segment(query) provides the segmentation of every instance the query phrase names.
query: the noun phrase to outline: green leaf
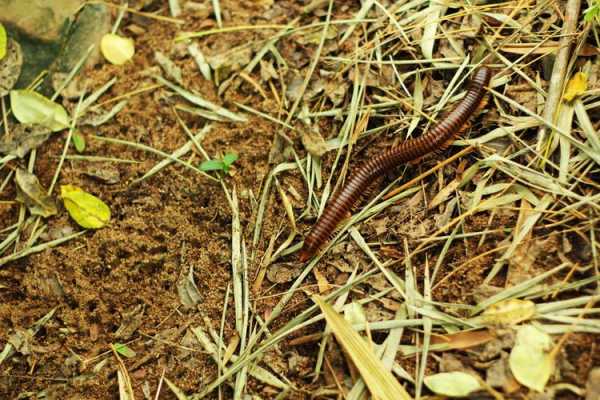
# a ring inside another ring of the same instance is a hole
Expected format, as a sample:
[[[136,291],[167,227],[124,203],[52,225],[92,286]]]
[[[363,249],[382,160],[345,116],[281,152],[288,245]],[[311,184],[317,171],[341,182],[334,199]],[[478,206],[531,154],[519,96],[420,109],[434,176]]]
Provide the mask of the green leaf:
[[[227,153],[223,158],[223,163],[228,166],[229,166],[239,158],[237,154],[233,153]]]
[[[115,342],[114,347],[117,352],[125,357],[130,358],[134,357],[136,355],[135,351],[134,351],[126,345],[120,343],[116,343]]]
[[[98,198],[73,185],[63,185],[61,188],[61,194],[66,208],[72,218],[82,227],[94,229],[100,228],[107,224],[110,219],[111,212],[108,206]]]
[[[78,131],[74,131],[72,135],[72,141],[74,145],[77,152],[81,153],[85,150],[86,144],[84,136],[79,133]]]
[[[477,379],[471,375],[460,371],[456,371],[454,372],[440,373],[428,376],[424,378],[425,385],[433,392],[439,395],[454,397],[468,397],[471,393],[481,389],[481,386]]]
[[[46,127],[54,131],[62,130],[68,127],[69,121],[67,113],[63,107],[40,94],[30,90],[12,90],[10,93],[11,105],[13,113],[19,122],[26,124],[38,124]]]
[[[203,162],[200,166],[200,170],[205,171],[225,170],[225,165],[223,161],[212,159],[214,160],[208,160]]]
[[[587,22],[591,22],[596,17],[600,14],[600,4],[595,4],[590,7],[584,11],[584,21]]]
[[[552,340],[550,336],[536,327],[529,325],[520,326],[517,332],[516,341],[515,345],[511,351],[509,358],[509,364],[511,372],[517,381],[523,385],[538,392],[543,392],[546,385],[551,376],[554,371],[554,358],[550,353],[552,346]]]
[[[6,31],[3,25],[0,22],[0,60],[1,60],[6,56],[7,46],[7,36]]]

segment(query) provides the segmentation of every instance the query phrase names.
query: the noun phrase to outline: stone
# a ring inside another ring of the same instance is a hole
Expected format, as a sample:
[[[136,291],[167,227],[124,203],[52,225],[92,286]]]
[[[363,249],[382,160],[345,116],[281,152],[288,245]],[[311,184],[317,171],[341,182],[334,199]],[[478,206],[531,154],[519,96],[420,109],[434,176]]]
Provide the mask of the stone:
[[[103,4],[87,4],[79,13],[71,27],[69,36],[66,41],[64,48],[55,63],[53,70],[66,73],[70,72],[85,55],[91,45],[95,46],[86,62],[85,66],[92,66],[98,62],[100,55],[100,42],[103,36],[111,30],[111,16],[108,7]]]
[[[13,28],[34,39],[49,42],[55,42],[59,40],[61,35],[68,26],[68,21],[75,13],[82,4],[82,0],[54,0],[50,1],[46,0],[0,0],[0,21],[7,26]]]

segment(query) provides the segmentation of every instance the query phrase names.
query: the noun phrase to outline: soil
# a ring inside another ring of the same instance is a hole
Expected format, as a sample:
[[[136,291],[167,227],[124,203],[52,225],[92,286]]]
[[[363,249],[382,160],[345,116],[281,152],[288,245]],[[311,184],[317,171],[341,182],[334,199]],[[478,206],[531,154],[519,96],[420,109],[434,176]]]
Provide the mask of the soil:
[[[139,163],[93,163],[68,159],[62,168],[58,184],[74,184],[105,201],[113,213],[108,227],[87,232],[75,239],[0,267],[0,343],[5,344],[10,335],[25,329],[54,308],[56,313],[30,341],[31,351],[10,357],[0,368],[0,399],[11,399],[45,390],[49,399],[118,399],[117,366],[109,345],[124,342],[137,354],[131,358],[121,357],[131,378],[136,398],[143,398],[146,386],[153,397],[162,374],[186,393],[195,393],[218,376],[216,364],[189,336],[189,327],[208,324],[219,332],[227,292],[231,290],[231,210],[221,184],[174,163],[139,183],[133,182],[162,159],[145,151],[94,139],[96,135],[140,143],[170,154],[189,140],[172,107],[184,101],[159,89],[131,96],[125,109],[104,125],[80,130],[86,140],[85,154],[135,160]],[[85,73],[94,90],[116,75],[118,82],[100,99],[100,103],[153,84],[149,69],[156,66],[153,53],[158,49],[170,55],[183,72],[183,86],[202,94],[207,99],[235,111],[235,101],[275,115],[280,106],[272,96],[264,97],[246,80],[219,97],[216,86],[203,78],[193,60],[172,41],[179,31],[197,31],[215,28],[214,18],[186,10],[182,26],[127,14],[121,26],[137,23],[146,31],[135,36],[136,52],[133,61],[121,67],[102,62]],[[182,111],[176,112],[194,134],[209,122],[213,126],[201,144],[211,157],[233,151],[240,156],[226,180],[227,187],[235,189],[240,201],[240,218],[247,244],[251,243],[257,207],[265,180],[273,165],[268,159],[281,126],[251,114],[247,123],[212,122]],[[322,330],[323,324],[314,324],[282,342],[276,351],[269,354],[270,366],[283,372],[297,388],[288,398],[309,398],[308,392],[332,383],[330,373],[314,381],[311,372],[319,350],[319,340],[297,345],[290,341]],[[363,224],[360,229],[368,242],[390,242],[381,248],[382,253],[400,259],[404,256],[403,239],[408,236],[410,250],[421,242],[406,235],[412,230],[435,231],[438,211],[417,207],[418,212],[406,214],[408,198],[380,215],[392,228],[381,234],[376,219]],[[471,303],[496,256],[493,252],[456,273],[432,294],[437,302]],[[228,26],[263,23],[284,24],[302,15],[303,2],[276,1],[281,12],[267,22],[261,17],[265,10],[257,1],[220,1]],[[563,375],[565,381],[583,388],[589,369],[600,364],[599,338],[593,335],[574,334],[565,342],[563,355],[573,369]],[[331,284],[343,284],[353,267],[367,268],[368,261],[357,248],[351,246],[333,250],[318,267]],[[504,233],[490,234],[480,247],[478,238],[462,240],[446,254],[439,273],[441,277],[473,258],[497,247],[506,237]],[[44,187],[49,187],[68,132],[59,132],[38,149],[34,171]],[[271,191],[256,259],[260,261],[272,236],[288,221],[276,191]],[[260,30],[206,36],[196,41],[203,50],[229,48],[266,37]],[[292,282],[274,284],[265,279],[259,292],[253,294],[253,313],[264,319]],[[191,270],[202,300],[195,308],[187,309],[180,302],[177,285]],[[390,145],[395,139],[391,132],[362,145],[352,158],[350,168]],[[271,328],[275,330],[311,304],[304,291],[298,291]],[[62,207],[58,215],[48,219],[47,240],[65,231],[75,232],[79,229]],[[281,187],[292,186],[305,200],[307,192],[297,170],[279,176]],[[451,149],[404,172],[406,180],[424,172],[455,151]],[[91,167],[119,171],[119,183],[108,184],[84,173]],[[233,299],[230,295],[224,327],[224,344],[232,342],[235,330]],[[18,204],[0,204],[0,216],[4,228],[18,221]],[[280,49],[285,58],[304,56],[309,61],[315,46],[300,50],[284,40]],[[249,392],[272,399],[277,391],[249,377]],[[466,219],[464,231],[477,231],[489,226],[488,214]],[[509,213],[495,217],[490,229],[514,225],[517,215]],[[430,201],[438,190],[437,176],[430,176],[422,192]],[[335,18],[349,18],[359,9],[360,3],[348,1]],[[419,281],[424,275],[425,255],[413,258]],[[428,252],[427,265],[434,266],[443,242]],[[344,368],[343,357],[332,350],[331,362],[334,368]],[[397,357],[403,367],[414,373],[414,358]],[[453,176],[460,163],[456,161],[443,168],[442,176]],[[339,126],[322,123],[321,132],[331,138]],[[314,294],[317,281],[312,273],[302,285]],[[301,155],[305,151],[296,132],[287,132]],[[15,198],[14,185],[8,185],[0,199],[9,201]],[[194,165],[203,160],[196,150],[184,158]],[[323,162],[325,177],[333,162],[334,154],[328,153]],[[305,234],[314,220],[299,220],[299,229]],[[256,261],[247,270],[252,283],[259,269]],[[176,399],[164,385],[160,399]],[[391,268],[398,274],[404,274],[404,262],[399,262]],[[301,213],[303,204],[293,198],[295,216]],[[167,6],[161,5],[149,8],[168,15]],[[231,398],[231,388],[223,385],[223,398]],[[98,371],[93,370],[101,360],[110,360]],[[432,357],[428,370],[437,370]],[[30,232],[23,232],[21,243],[26,241]],[[281,244],[287,235],[287,230],[276,243]],[[501,284],[506,277],[500,275],[495,283]],[[464,157],[471,166],[474,155]],[[0,177],[3,181],[9,171],[3,170]],[[250,75],[259,80],[257,69]],[[217,390],[207,397],[217,398]],[[71,109],[75,102],[64,102]]]

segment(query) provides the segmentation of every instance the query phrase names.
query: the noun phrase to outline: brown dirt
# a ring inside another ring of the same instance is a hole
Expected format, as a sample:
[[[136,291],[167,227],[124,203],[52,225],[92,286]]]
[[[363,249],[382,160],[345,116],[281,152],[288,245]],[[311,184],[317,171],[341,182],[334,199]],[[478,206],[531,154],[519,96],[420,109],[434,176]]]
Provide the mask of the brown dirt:
[[[23,393],[49,389],[49,398],[118,399],[115,358],[89,380],[63,381],[90,372],[100,359],[109,357],[110,343],[126,342],[138,355],[124,361],[133,381],[136,398],[143,398],[143,385],[148,384],[153,395],[162,372],[187,394],[197,391],[217,377],[215,363],[196,346],[192,352],[180,347],[188,327],[203,324],[206,317],[218,331],[226,290],[231,281],[231,212],[220,185],[175,164],[139,184],[131,184],[160,159],[146,152],[93,140],[94,134],[142,143],[170,153],[188,140],[163,92],[158,90],[133,96],[126,107],[112,121],[96,129],[82,130],[87,140],[86,154],[138,160],[140,164],[116,164],[122,180],[110,186],[82,173],[89,164],[79,161],[65,162],[58,184],[75,184],[104,200],[113,211],[110,226],[0,268],[0,344],[17,330],[26,328],[56,306],[56,314],[32,341],[33,349],[30,355],[14,355],[0,369],[0,399],[12,399]],[[268,156],[278,127],[262,118],[251,117],[247,124],[215,123],[202,145],[212,155],[233,151],[240,155],[227,185],[235,187],[240,198],[241,222],[250,241],[256,200],[269,169]],[[132,63],[120,68],[103,63],[87,73],[96,88],[115,75],[119,80],[101,102],[153,83],[141,72],[155,65],[153,53],[156,49],[169,53],[176,30],[173,24],[136,18],[148,32],[135,37],[137,52]],[[471,302],[474,291],[482,282],[495,255],[482,258],[454,276],[433,293],[437,302]],[[272,356],[295,384],[302,389],[317,388],[327,380],[312,381],[304,372],[313,368],[319,342],[290,347],[285,341],[279,349],[284,356]],[[600,364],[599,338],[578,333],[568,340],[564,351],[575,370],[564,378],[581,386],[591,367]],[[300,14],[302,2],[278,1],[287,14],[268,21],[261,20],[262,8],[251,1],[230,1],[221,1],[222,8],[228,11],[227,24],[283,23]],[[461,241],[447,255],[439,274],[445,275],[470,258],[496,247],[505,236],[499,234],[490,236],[484,246],[478,246],[478,238]],[[50,185],[67,134],[56,134],[38,150],[35,172],[45,188]],[[394,227],[382,237],[377,236],[373,221],[363,227],[367,241],[385,240],[401,243],[391,246],[399,257],[403,257],[403,232],[394,221],[397,217],[417,219],[417,224],[435,225],[432,213],[425,210],[408,218],[388,209],[385,214]],[[201,93],[207,99],[221,104],[213,84],[203,79],[191,57],[176,59],[183,72],[185,86]],[[248,83],[242,83],[236,90],[227,91],[224,106],[232,106],[234,100],[264,110],[277,110],[274,99],[263,99]],[[203,300],[195,311],[182,309],[175,284],[191,267]],[[262,36],[257,31],[209,36],[197,41],[203,49],[231,47]],[[259,256],[286,216],[281,207],[273,206],[279,199],[273,194],[267,210]],[[288,284],[273,285],[265,282],[254,312],[264,317],[287,289]],[[143,316],[134,334],[118,338],[115,334],[125,315],[141,305]],[[342,283],[345,276],[333,264],[347,262],[335,251],[324,259],[321,270],[330,282]],[[286,311],[273,325],[274,330],[309,305],[307,297],[299,291],[287,306]],[[212,28],[214,20],[186,15],[182,32]],[[354,155],[352,165],[393,142],[390,135]],[[67,226],[77,229],[63,208],[59,216],[49,219],[49,231]],[[0,217],[7,227],[18,218],[18,206],[0,205]],[[293,185],[300,194],[306,195],[297,172],[281,176],[283,185]],[[487,215],[468,219],[464,228],[472,232],[488,226]],[[229,304],[224,338],[227,344],[234,333],[233,303]],[[178,113],[194,132],[207,121],[182,112]],[[250,391],[271,399],[273,391],[250,379]],[[436,164],[434,159],[406,173],[408,179]],[[501,216],[493,223],[498,227],[514,223],[514,216]],[[336,18],[345,18],[357,10],[358,4],[348,1],[349,8]],[[6,188],[0,200],[14,200],[14,187]],[[414,359],[398,359],[409,372],[414,371]],[[298,332],[295,337],[313,333],[323,327],[319,325]],[[298,49],[283,48],[285,58],[296,58]],[[288,364],[292,353],[300,363],[295,370]],[[164,386],[161,399],[176,398]],[[427,193],[430,201],[435,192],[435,177],[431,177],[432,191]],[[363,268],[368,261],[353,249]],[[417,257],[412,264],[423,266],[426,259]],[[312,275],[303,284],[312,286],[317,282]],[[395,273],[403,274],[404,264],[394,266]],[[457,161],[444,172],[452,176]],[[299,390],[292,398],[309,398]],[[248,274],[252,279],[257,272],[254,264]],[[197,153],[189,162],[197,163],[202,159]],[[324,162],[326,170],[333,161],[329,157]],[[430,266],[435,265],[436,257],[427,259]],[[304,56],[310,60],[312,46]],[[224,388],[225,398],[231,395],[228,388]],[[0,179],[4,179],[8,171],[2,171]]]

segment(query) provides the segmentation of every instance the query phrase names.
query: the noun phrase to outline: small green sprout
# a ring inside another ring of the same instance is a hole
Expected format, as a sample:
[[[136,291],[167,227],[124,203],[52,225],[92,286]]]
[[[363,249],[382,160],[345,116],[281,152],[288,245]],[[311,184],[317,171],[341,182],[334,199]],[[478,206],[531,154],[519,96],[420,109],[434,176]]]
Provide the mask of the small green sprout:
[[[85,150],[86,144],[84,136],[79,133],[78,131],[74,131],[72,135],[72,141],[77,152],[81,153]]]
[[[234,153],[226,153],[221,160],[215,159],[205,161],[199,166],[200,170],[207,172],[208,171],[222,171],[228,174],[230,166],[238,159],[238,155]]]
[[[130,358],[134,357],[136,355],[135,351],[134,351],[126,345],[124,344],[119,343],[115,343],[114,346],[115,351],[125,357]]]
[[[593,21],[596,17],[600,16],[600,1],[597,0],[593,2],[591,6],[584,11],[584,20],[585,22],[589,22]]]

